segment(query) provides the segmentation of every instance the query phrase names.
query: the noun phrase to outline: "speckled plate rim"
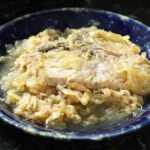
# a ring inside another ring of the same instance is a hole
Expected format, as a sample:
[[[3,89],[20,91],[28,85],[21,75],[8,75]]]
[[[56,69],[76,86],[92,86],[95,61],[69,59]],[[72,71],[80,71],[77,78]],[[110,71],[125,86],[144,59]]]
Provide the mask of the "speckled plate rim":
[[[126,133],[133,132],[145,126],[150,124],[150,114],[145,117],[140,121],[138,122],[134,122],[134,124],[123,126],[125,127],[118,128],[112,131],[104,132],[98,132],[98,131],[91,134],[89,133],[82,133],[73,131],[73,132],[68,131],[62,132],[64,131],[52,130],[42,130],[38,128],[36,128],[20,120],[17,120],[7,114],[0,108],[0,119],[15,127],[33,135],[36,135],[45,137],[49,137],[57,139],[64,139],[69,140],[73,139],[80,140],[101,140],[105,138],[110,138],[118,136]],[[140,25],[148,31],[150,31],[150,27],[149,27],[142,23],[136,20],[120,14],[109,11],[95,9],[87,8],[56,8],[58,9],[53,9],[35,12],[35,13],[25,15],[21,17],[19,17],[1,26],[0,27],[0,31],[22,20],[31,16],[35,16],[41,14],[54,11],[65,11],[82,12],[96,12],[109,15],[110,16],[114,16],[119,17],[119,19],[123,21],[128,20],[129,20],[136,23]],[[149,109],[150,110],[149,106],[147,109]]]

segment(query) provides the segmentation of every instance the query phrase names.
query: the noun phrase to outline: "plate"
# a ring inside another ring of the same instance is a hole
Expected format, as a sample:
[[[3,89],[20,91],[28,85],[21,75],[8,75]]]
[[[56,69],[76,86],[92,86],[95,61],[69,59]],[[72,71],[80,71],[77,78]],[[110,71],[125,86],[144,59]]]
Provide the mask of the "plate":
[[[57,9],[47,10],[30,14],[24,16],[7,23],[0,27],[0,55],[6,55],[5,44],[11,44],[18,40],[24,39],[41,31],[48,27],[52,27],[54,28],[63,30],[67,27],[72,28],[76,28],[92,26],[96,26],[107,31],[111,31],[123,35],[130,35],[131,41],[135,43],[141,47],[141,52],[145,51],[147,55],[148,59],[150,59],[150,28],[140,22],[125,16],[116,13],[100,10],[80,8],[63,8]],[[121,122],[104,127],[96,126],[88,130],[83,128],[83,130],[71,129],[60,130],[48,129],[30,122],[26,120],[21,119],[12,113],[11,109],[5,104],[2,101],[0,104],[0,118],[6,122],[26,132],[36,135],[47,137],[51,137],[61,139],[75,139],[86,140],[84,139],[93,140],[101,140],[105,138],[108,138],[134,131],[143,127],[150,124],[150,103],[144,103],[143,110],[138,113],[135,117],[131,117]]]

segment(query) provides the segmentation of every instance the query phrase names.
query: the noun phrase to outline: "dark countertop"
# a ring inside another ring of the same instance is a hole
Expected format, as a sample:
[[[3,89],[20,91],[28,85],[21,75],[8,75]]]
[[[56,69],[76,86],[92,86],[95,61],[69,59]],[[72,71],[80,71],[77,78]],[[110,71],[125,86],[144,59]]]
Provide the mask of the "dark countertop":
[[[89,150],[150,150],[150,125],[136,132],[128,134],[111,139],[106,139],[102,141],[97,142],[89,141],[63,141],[46,138],[38,137],[24,133],[24,132],[13,127],[1,121],[0,122],[0,150],[56,150],[68,150],[66,149],[73,150],[82,150],[80,149]],[[0,25],[15,18],[25,14],[41,10],[53,8],[64,7],[88,7],[118,12],[136,19],[150,26],[150,0],[41,0],[23,0],[25,1],[17,0],[0,0]]]

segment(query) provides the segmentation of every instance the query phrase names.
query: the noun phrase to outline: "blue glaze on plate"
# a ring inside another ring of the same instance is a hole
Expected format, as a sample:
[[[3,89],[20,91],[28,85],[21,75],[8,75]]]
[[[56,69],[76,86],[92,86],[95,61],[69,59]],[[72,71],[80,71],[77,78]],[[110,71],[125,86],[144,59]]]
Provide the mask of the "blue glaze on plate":
[[[73,28],[77,28],[90,26],[94,25],[100,28],[105,30],[110,31],[123,35],[130,35],[131,41],[135,43],[141,47],[142,53],[144,50],[147,54],[148,59],[150,59],[150,28],[143,24],[135,20],[122,15],[111,12],[99,10],[78,8],[64,8],[58,9],[48,10],[27,15],[16,19],[0,27],[0,55],[6,55],[5,44],[13,44],[16,40],[20,40],[26,38],[39,32],[48,27],[51,27],[63,30],[67,27]],[[0,103],[0,118],[10,124],[29,133],[46,137],[50,137],[62,139],[79,139],[100,140],[104,138],[112,137],[140,129],[142,127],[150,124],[150,103],[146,103],[143,108],[143,110],[138,113],[134,118],[130,117],[126,120],[122,122],[116,123],[116,124],[103,127],[96,126],[96,127],[88,130],[84,129],[79,131],[79,130],[72,129],[60,130],[62,131],[51,129],[47,129],[43,127],[21,119],[12,113],[4,103]]]

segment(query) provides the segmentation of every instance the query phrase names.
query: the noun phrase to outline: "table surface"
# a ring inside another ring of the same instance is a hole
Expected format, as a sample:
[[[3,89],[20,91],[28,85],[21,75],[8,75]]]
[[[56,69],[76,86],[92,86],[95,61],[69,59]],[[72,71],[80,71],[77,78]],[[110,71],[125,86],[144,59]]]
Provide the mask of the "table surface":
[[[1,121],[0,122],[0,150],[49,150],[47,149],[56,150],[68,150],[66,149],[73,150],[82,150],[80,149],[89,150],[150,150],[150,125],[138,131],[124,135],[111,139],[106,139],[102,141],[97,142],[91,141],[68,141],[56,140],[48,138],[38,137],[33,136],[26,133]],[[0,25],[22,15],[29,13],[46,9],[56,8],[63,7],[85,7],[94,8],[112,11],[123,14],[136,19],[150,26],[150,0],[41,0],[26,0],[22,1],[18,0],[0,0]]]

